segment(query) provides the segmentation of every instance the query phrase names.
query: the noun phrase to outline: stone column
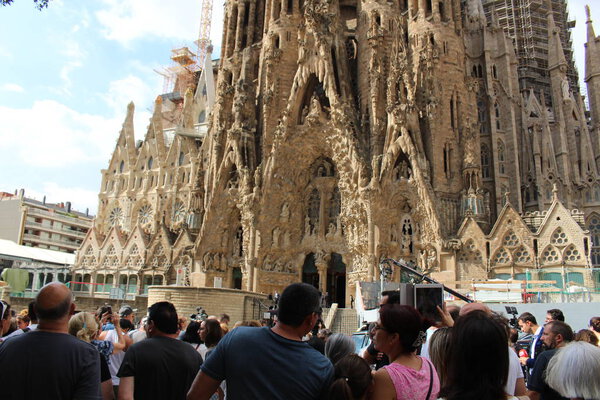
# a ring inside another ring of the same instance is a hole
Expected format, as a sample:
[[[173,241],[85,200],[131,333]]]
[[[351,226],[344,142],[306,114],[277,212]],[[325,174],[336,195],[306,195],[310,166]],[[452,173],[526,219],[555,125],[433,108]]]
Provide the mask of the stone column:
[[[418,14],[419,18],[425,18],[426,14],[427,4],[427,0],[418,0]]]
[[[250,2],[250,8],[248,26],[246,26],[247,34],[247,46],[251,46],[254,41],[254,31],[256,8],[256,2],[252,2],[251,4]]]
[[[319,262],[317,262],[316,265],[318,271],[319,277],[319,289],[323,295],[325,294],[327,286],[327,264],[323,261]]]
[[[436,0],[432,0],[432,9],[433,21],[436,22],[440,22],[442,17],[440,14],[439,6],[439,2]]]
[[[237,21],[235,35],[235,50],[241,50],[241,44],[242,36],[244,31],[243,26],[243,22],[245,13],[246,3],[243,2],[239,4],[238,8]]]

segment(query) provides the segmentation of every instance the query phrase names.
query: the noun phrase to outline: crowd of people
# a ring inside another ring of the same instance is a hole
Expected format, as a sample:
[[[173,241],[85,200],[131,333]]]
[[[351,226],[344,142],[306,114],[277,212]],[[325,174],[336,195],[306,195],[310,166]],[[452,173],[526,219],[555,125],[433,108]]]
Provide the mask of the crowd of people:
[[[352,400],[374,399],[433,400],[600,399],[600,317],[591,317],[589,329],[573,332],[559,309],[548,310],[544,323],[540,325],[532,313],[522,313],[512,325],[507,318],[478,303],[438,308],[439,318],[433,321],[422,316],[414,307],[400,304],[399,292],[382,292],[378,319],[370,328],[370,345],[358,353],[354,340],[349,336],[326,329],[321,318],[323,304],[320,293],[311,285],[300,283],[290,285],[278,296],[276,320],[272,326],[266,326],[264,321],[238,321],[232,327],[229,315],[211,316],[199,312],[188,321],[166,300],[150,306],[137,325],[134,308],[123,306],[115,314],[108,304],[94,312],[77,312],[71,291],[64,284],[52,283],[43,287],[28,308],[17,314],[8,303],[0,300],[0,399],[232,399],[319,399]]]

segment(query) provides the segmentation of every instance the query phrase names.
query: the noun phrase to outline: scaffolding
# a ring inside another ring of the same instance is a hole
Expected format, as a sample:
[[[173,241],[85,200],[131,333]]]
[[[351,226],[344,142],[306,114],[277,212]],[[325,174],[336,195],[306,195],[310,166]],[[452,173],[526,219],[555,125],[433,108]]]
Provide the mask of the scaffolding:
[[[195,89],[196,81],[200,73],[205,67],[206,56],[212,51],[210,38],[212,11],[212,0],[201,0],[201,9],[199,38],[194,42],[197,46],[197,52],[193,53],[188,47],[182,47],[171,50],[171,54],[172,65],[155,71],[164,77],[163,90],[163,94],[170,94],[169,98],[175,101],[182,100],[186,90],[189,88]]]
[[[499,24],[513,41],[519,65],[518,72],[521,91],[532,89],[539,94],[543,92],[547,101],[551,103],[550,81],[548,71],[548,24],[546,0],[482,0],[487,19],[491,21],[493,12]],[[567,63],[567,74],[571,88],[575,93],[580,91],[577,71],[574,62],[570,29],[574,27],[575,21],[569,21],[566,0],[550,0],[555,21]]]
[[[188,87],[192,87],[195,83],[195,77],[198,70],[196,62],[196,54],[190,51],[188,47],[183,47],[171,50],[171,55],[172,65],[155,71],[164,78],[163,89],[164,94],[172,93],[173,100],[180,98],[182,99]]]

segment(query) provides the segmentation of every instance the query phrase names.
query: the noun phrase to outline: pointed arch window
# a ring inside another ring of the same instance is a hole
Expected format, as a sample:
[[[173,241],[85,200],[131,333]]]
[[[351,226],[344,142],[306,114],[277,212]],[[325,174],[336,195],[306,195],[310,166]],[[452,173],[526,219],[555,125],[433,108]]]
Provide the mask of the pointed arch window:
[[[481,157],[482,177],[485,178],[489,178],[490,176],[490,155],[488,146],[484,144],[482,144],[481,149]]]
[[[520,246],[513,254],[513,260],[514,260],[516,264],[529,264],[531,261],[531,257],[529,251],[524,246]]]
[[[560,262],[560,254],[558,250],[554,247],[553,246],[549,246],[542,252],[541,261],[543,265],[556,264]]]
[[[509,253],[506,249],[502,247],[496,253],[493,259],[494,260],[494,264],[500,265],[505,264],[509,264],[511,260],[510,257]]]
[[[331,202],[329,210],[329,223],[332,224],[337,225],[337,220],[339,216],[341,209],[341,199],[339,190],[336,186],[332,194]]]
[[[147,164],[147,166],[148,170],[152,169],[153,165],[153,158],[152,156],[148,159]]]
[[[577,248],[574,245],[570,245],[564,252],[563,257],[566,262],[577,262],[581,260],[581,254]]]
[[[124,166],[125,164],[123,160],[120,162],[119,169],[119,173],[123,173],[124,169]]]
[[[516,247],[520,243],[519,239],[513,231],[508,231],[510,232],[507,232],[503,240],[503,245],[507,247]]]
[[[557,228],[552,235],[551,239],[551,243],[554,245],[559,246],[566,246],[569,240],[566,234],[562,229],[563,228]]]
[[[181,166],[184,164],[185,156],[184,152],[180,152],[179,155],[178,161],[178,165]]]
[[[311,191],[309,198],[308,205],[308,215],[309,219],[310,233],[316,233],[318,230],[319,219],[320,213],[320,193],[316,188]]]
[[[500,113],[500,109],[498,103],[496,103],[494,104],[496,123],[496,128],[497,130],[501,130],[501,126],[500,117],[501,117]]]
[[[500,140],[498,140],[497,144],[498,162],[499,173],[504,174],[505,172],[505,150],[504,143]]]
[[[478,249],[473,241],[469,240],[466,245],[462,248],[458,254],[458,261],[464,263],[469,263],[482,264],[482,257],[481,253]]]
[[[594,266],[600,266],[600,217],[595,214],[589,219],[588,227],[591,237],[591,261]]]

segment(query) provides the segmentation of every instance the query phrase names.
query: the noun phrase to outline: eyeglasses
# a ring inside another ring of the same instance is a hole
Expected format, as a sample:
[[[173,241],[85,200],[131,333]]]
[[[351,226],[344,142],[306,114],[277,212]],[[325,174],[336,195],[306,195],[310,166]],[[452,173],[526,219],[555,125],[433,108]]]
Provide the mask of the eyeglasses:
[[[372,328],[370,329],[374,332],[379,331],[377,330],[382,330],[386,331],[385,327],[382,326],[378,324],[374,324]]]

